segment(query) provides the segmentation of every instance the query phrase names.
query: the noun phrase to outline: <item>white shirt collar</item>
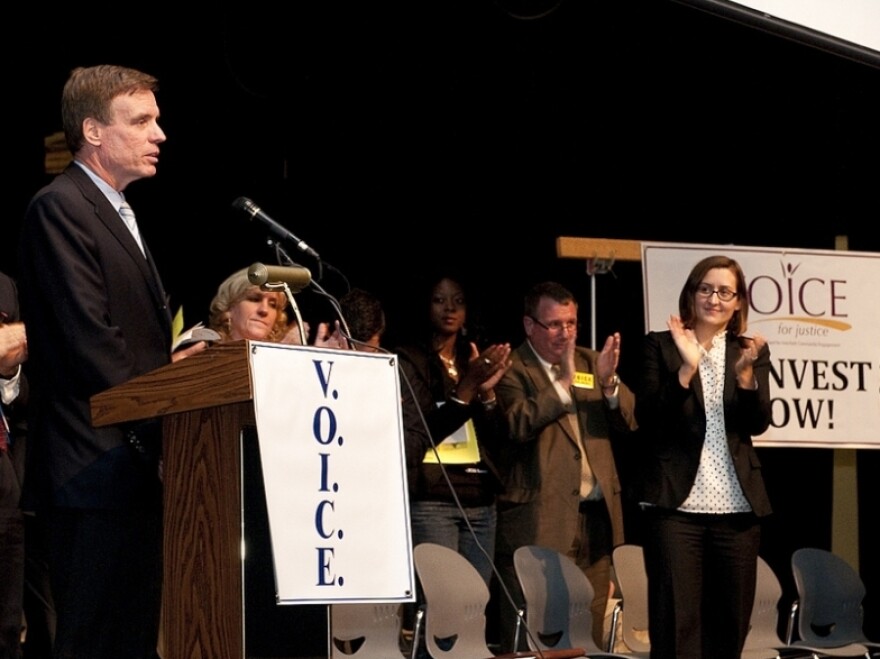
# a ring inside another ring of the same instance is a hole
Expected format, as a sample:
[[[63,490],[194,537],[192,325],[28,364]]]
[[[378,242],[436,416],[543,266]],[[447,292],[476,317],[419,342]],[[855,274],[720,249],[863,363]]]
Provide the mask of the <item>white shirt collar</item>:
[[[113,206],[117,213],[124,200],[124,195],[120,192],[116,190],[94,172],[84,163],[77,160],[72,161],[83,170]]]
[[[553,367],[554,365],[547,361],[539,355],[537,351],[528,339],[527,340],[529,347],[552,381],[556,380],[553,371]]]

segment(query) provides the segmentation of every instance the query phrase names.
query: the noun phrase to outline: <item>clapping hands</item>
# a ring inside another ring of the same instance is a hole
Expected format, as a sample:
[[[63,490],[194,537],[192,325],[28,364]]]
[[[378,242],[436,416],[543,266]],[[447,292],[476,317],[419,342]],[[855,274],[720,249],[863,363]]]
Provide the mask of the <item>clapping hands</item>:
[[[470,402],[474,395],[479,394],[482,399],[494,399],[492,391],[511,364],[510,358],[511,348],[508,343],[492,345],[480,352],[475,344],[471,342],[470,346],[471,352],[467,370],[456,388],[457,395],[466,402]]]
[[[752,389],[756,388],[757,384],[754,377],[753,366],[761,351],[767,343],[766,338],[761,335],[756,333],[752,338],[744,337],[740,337],[741,354],[735,364],[735,369],[738,385],[743,388]]]

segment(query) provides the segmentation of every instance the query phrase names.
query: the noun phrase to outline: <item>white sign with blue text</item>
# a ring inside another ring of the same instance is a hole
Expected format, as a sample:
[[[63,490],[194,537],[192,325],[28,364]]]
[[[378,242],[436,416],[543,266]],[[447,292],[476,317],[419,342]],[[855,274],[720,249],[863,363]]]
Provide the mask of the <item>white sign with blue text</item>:
[[[679,313],[679,294],[693,266],[706,255],[723,254],[736,260],[744,271],[750,300],[747,334],[760,333],[767,339],[771,354],[771,377],[772,420],[770,428],[754,441],[756,445],[831,448],[880,448],[880,307],[876,297],[880,291],[880,253],[862,252],[643,242],[642,250],[646,327],[651,330],[665,330],[668,316]]]
[[[339,602],[414,601],[414,583],[397,356],[255,342],[249,342],[255,409],[279,604],[321,604]]]

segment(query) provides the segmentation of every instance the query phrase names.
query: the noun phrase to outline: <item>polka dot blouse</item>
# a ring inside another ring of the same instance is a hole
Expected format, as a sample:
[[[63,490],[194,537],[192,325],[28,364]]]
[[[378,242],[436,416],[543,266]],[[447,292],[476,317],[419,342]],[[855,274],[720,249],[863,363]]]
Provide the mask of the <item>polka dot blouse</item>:
[[[685,512],[719,514],[727,513],[750,512],[751,508],[743,492],[736,474],[729,449],[725,430],[723,394],[724,390],[726,355],[726,334],[722,332],[714,336],[710,351],[702,350],[698,371],[703,390],[706,415],[706,433],[695,480],[690,493],[679,509]]]

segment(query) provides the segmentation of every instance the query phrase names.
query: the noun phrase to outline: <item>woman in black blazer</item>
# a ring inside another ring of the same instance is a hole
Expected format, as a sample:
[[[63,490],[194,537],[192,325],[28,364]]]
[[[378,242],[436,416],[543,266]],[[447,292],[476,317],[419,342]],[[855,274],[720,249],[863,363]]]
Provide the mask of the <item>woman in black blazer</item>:
[[[769,385],[769,351],[762,337],[745,338],[749,300],[744,274],[736,261],[724,256],[710,256],[694,266],[679,296],[679,315],[669,317],[667,332],[651,332],[646,336],[643,378],[635,410],[645,440],[647,458],[641,506],[645,513],[645,558],[649,579],[649,627],[652,659],[739,658],[748,629],[754,594],[756,562],[760,538],[759,520],[771,511],[751,437],[765,431],[771,420]]]

